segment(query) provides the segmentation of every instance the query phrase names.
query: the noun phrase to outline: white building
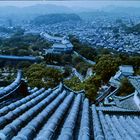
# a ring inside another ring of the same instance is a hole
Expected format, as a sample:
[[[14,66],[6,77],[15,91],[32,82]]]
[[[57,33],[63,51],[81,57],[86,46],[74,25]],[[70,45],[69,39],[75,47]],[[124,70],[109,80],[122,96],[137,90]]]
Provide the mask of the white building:
[[[42,33],[39,34],[47,40],[51,42],[58,42],[56,43],[62,42],[63,38],[61,37],[52,36],[47,33],[42,32]]]
[[[47,40],[52,42],[55,44],[53,44],[51,49],[43,49],[45,50],[45,54],[58,54],[67,53],[71,53],[73,50],[73,46],[70,41],[69,41],[67,37],[55,37],[50,35],[46,33],[41,33],[41,35],[47,39]]]
[[[129,65],[123,65],[119,67],[119,71],[114,75],[116,76],[111,77],[109,81],[111,85],[115,87],[119,87],[120,85],[120,80],[124,78],[125,77],[132,76],[134,73],[133,67]]]
[[[123,65],[119,67],[119,71],[125,76],[132,76],[134,73],[133,67],[130,65]]]
[[[66,44],[62,44],[57,43],[53,44],[52,48],[47,50],[45,50],[45,54],[51,54],[49,53],[56,54],[67,53],[71,53],[73,50],[73,46],[70,46]]]

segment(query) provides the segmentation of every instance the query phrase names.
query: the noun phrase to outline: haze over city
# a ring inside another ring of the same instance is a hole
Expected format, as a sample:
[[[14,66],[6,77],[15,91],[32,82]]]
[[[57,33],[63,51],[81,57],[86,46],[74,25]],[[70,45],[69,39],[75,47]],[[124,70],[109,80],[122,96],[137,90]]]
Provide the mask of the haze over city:
[[[106,1],[102,0],[104,1],[89,0],[85,1],[87,0],[79,1],[50,1],[52,0],[48,1],[43,1],[43,0],[41,1],[0,1],[0,6],[15,6],[19,7],[32,6],[38,4],[52,4],[65,6],[70,7],[77,7],[75,8],[81,7],[92,8],[97,9],[104,8],[104,7],[113,5],[114,6],[132,7],[140,7],[140,2],[138,1],[110,1],[112,0],[108,1]]]

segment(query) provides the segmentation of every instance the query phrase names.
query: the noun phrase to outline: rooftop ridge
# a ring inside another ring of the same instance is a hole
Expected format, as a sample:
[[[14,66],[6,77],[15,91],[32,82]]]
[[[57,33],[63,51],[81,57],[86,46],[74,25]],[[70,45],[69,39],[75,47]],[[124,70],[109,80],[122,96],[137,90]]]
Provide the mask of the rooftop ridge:
[[[95,108],[99,111],[108,112],[114,112],[118,113],[116,112],[125,113],[140,113],[140,110],[132,110],[120,108],[119,107],[117,108],[113,108],[109,107],[111,108],[105,107],[97,107]]]
[[[5,60],[11,60],[16,61],[14,60],[19,61],[30,61],[34,62],[38,61],[38,57],[28,56],[22,56],[8,55],[0,55],[0,59]]]
[[[1,100],[6,97],[13,93],[13,92],[17,90],[17,88],[21,85],[22,75],[22,70],[18,70],[17,76],[14,82],[12,82],[12,83],[1,90],[0,91],[0,100]]]
[[[14,93],[14,97],[12,97],[11,101],[8,105],[2,102],[2,106],[3,106],[0,110],[0,139],[3,140],[35,139],[36,140],[51,139],[60,140],[65,139],[69,140],[73,139],[78,140],[89,140],[94,138],[96,140],[103,140],[107,138],[110,139],[125,139],[124,132],[128,137],[133,138],[139,139],[139,131],[140,119],[139,121],[140,110],[127,109],[115,106],[98,106],[92,103],[89,99],[85,97],[84,90],[79,91],[75,91],[65,85],[64,83],[60,82],[54,89],[48,88],[49,89],[41,88],[42,89],[34,88],[28,88],[29,95],[25,97],[21,95],[19,99],[15,96],[17,92]],[[27,88],[23,86],[22,89],[24,94],[24,88]],[[12,102],[12,100],[14,98],[18,99]],[[23,75],[19,75],[22,76],[18,79],[21,79]]]
[[[85,90],[75,91],[70,88],[64,84],[63,83],[63,87],[68,90],[76,94],[81,94],[85,93]]]

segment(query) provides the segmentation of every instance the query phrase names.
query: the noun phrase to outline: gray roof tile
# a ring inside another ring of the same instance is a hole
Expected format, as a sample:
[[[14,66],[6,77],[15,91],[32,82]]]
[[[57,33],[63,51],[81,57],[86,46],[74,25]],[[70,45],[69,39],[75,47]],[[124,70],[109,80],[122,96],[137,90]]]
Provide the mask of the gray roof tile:
[[[140,112],[135,110],[128,110],[116,107],[97,107],[91,104],[91,102],[84,96],[83,92],[75,92],[65,86],[65,85],[61,84],[53,89],[49,89],[47,90],[43,88],[40,89],[36,88],[33,89],[29,88],[28,89],[30,93],[28,96],[19,98],[16,100],[12,100],[8,105],[2,102],[3,106],[0,110],[0,139],[3,140],[34,140],[32,139],[39,140],[73,140],[71,139],[80,140],[93,140],[93,136],[95,140],[115,140],[115,139],[119,140],[123,139],[134,140],[138,140],[140,136],[140,122],[139,118]]]

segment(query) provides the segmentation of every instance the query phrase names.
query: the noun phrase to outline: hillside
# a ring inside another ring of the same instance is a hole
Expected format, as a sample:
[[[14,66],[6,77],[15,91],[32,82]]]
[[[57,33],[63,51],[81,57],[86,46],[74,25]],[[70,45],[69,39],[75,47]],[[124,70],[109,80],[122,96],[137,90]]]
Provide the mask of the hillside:
[[[111,5],[109,6],[108,6],[102,9],[103,11],[113,13],[118,13],[132,15],[139,15],[140,13],[140,8],[138,7],[132,7],[134,6],[130,7],[126,7],[122,6],[123,7],[119,6],[115,6]]]
[[[34,16],[44,14],[59,13],[69,13],[73,10],[69,8],[64,6],[60,6],[49,4],[44,4],[46,5],[41,4],[37,4],[39,5],[36,5],[25,7],[8,6],[2,7],[0,9],[0,17],[7,16],[18,15],[19,17],[21,13],[22,17],[23,15],[27,17],[32,15],[36,15]]]
[[[61,22],[70,21],[80,21],[81,19],[78,15],[74,14],[50,14],[46,15],[42,15],[35,18],[32,22],[33,23],[36,25],[38,25],[47,24],[45,25],[53,24]]]
[[[23,23],[23,19],[25,21],[33,20],[36,17],[44,14],[48,14],[61,13],[72,13],[72,9],[68,8],[69,7],[55,5],[51,4],[38,4],[36,5],[24,7],[8,6],[4,6],[2,7],[1,5],[0,10],[0,19],[7,20],[11,19],[16,23]]]
[[[127,33],[133,33],[140,34],[140,23],[137,24],[131,27],[127,27],[126,25],[125,30]]]

